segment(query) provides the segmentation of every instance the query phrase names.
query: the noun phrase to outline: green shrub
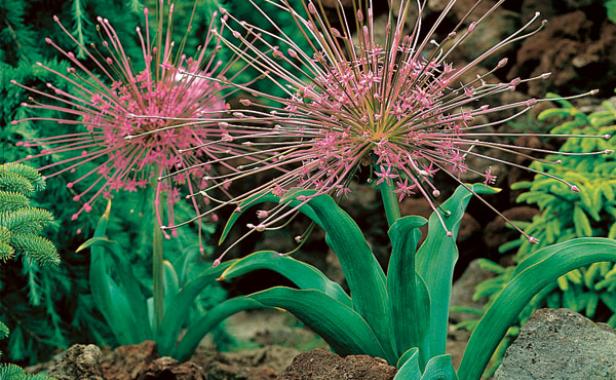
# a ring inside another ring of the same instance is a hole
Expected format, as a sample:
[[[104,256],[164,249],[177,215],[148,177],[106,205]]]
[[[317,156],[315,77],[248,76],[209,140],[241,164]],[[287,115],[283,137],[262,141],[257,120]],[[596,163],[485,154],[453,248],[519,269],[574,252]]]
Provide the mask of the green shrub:
[[[579,237],[606,237],[616,240],[616,157],[613,153],[582,156],[552,155],[546,158],[550,163],[532,162],[531,167],[576,183],[580,189],[579,193],[571,192],[567,186],[555,180],[542,175],[535,176],[534,180],[516,183],[511,188],[525,191],[517,198],[518,202],[536,206],[540,212],[529,222],[517,222],[527,233],[540,239],[538,244],[532,244],[522,238],[506,243],[500,247],[500,253],[506,253],[515,250],[514,261],[518,263],[532,256],[543,247]],[[573,271],[559,278],[557,282],[544,289],[525,309],[519,317],[519,324],[524,324],[539,307],[568,308],[592,318],[601,319],[616,328],[616,266],[610,263],[597,263],[584,268]],[[569,137],[559,151],[580,153],[614,149],[616,142],[616,106],[608,101],[604,102],[601,110],[587,114],[565,101],[560,101],[560,107],[546,110],[539,115],[538,120],[566,119],[550,131],[554,134],[568,134],[605,135],[609,138],[601,140]],[[494,300],[511,279],[518,265],[506,268],[487,260],[482,260],[482,266],[498,275],[478,285],[474,296],[477,300],[484,297]],[[460,325],[473,328],[476,321],[464,321]],[[509,331],[510,339],[517,334],[518,327]],[[502,353],[508,344],[506,340],[501,349]]]

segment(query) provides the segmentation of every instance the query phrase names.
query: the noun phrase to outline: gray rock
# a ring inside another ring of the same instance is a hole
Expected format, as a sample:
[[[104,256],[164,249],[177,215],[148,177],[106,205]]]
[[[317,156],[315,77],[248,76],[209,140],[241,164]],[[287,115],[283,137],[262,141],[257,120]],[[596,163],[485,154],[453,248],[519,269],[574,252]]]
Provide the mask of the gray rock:
[[[473,260],[469,265],[462,275],[454,284],[452,289],[451,304],[453,306],[457,306],[470,307],[480,309],[484,306],[487,301],[486,299],[475,300],[473,296],[474,295],[476,286],[480,283],[490,278],[495,277],[493,273],[480,267],[479,260]],[[450,321],[459,322],[471,318],[475,318],[478,316],[465,313],[453,312],[450,313]]]
[[[520,334],[507,351],[502,364],[495,374],[494,380],[610,380],[616,379],[616,331],[598,325],[586,318],[567,309],[539,309],[522,329]]]
[[[69,348],[48,371],[49,375],[59,380],[71,380],[75,379],[86,380],[103,380],[103,374],[100,362],[103,355],[101,350],[96,345],[74,345]]]

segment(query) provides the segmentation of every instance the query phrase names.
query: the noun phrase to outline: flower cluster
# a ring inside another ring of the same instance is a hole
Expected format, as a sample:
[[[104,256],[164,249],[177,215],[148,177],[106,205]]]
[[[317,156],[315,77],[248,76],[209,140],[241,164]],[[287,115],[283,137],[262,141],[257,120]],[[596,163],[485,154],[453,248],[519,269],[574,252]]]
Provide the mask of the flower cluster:
[[[174,7],[172,3],[168,10],[167,28],[161,11],[156,16],[155,32],[152,36],[148,8],[144,9],[145,26],[136,28],[142,51],[142,67],[137,67],[126,53],[119,35],[108,20],[99,17],[97,27],[104,39],[99,45],[84,46],[75,39],[56,16],[54,20],[66,34],[85,54],[87,59],[81,60],[71,51],[65,50],[50,38],[44,40],[69,59],[71,66],[66,73],[58,72],[40,63],[38,65],[56,75],[67,83],[69,89],[65,91],[48,82],[46,91],[13,82],[31,92],[35,96],[45,99],[44,104],[32,98],[22,106],[35,110],[51,110],[60,113],[59,118],[44,118],[35,116],[12,122],[39,121],[75,126],[71,133],[36,139],[21,143],[27,147],[37,147],[41,151],[27,159],[53,155],[62,158],[40,169],[44,171],[55,169],[47,178],[67,172],[77,172],[78,177],[66,186],[75,190],[74,200],[82,203],[82,207],[72,216],[74,220],[83,212],[89,212],[94,202],[101,197],[108,198],[118,191],[134,191],[152,185],[156,187],[155,206],[159,223],[163,226],[162,203],[166,203],[168,224],[174,224],[174,204],[179,201],[182,186],[190,189],[210,186],[212,182],[208,177],[212,170],[211,162],[224,157],[245,153],[245,148],[234,140],[246,132],[231,129],[224,121],[224,114],[228,108],[223,97],[226,85],[182,73],[196,74],[200,76],[224,78],[233,62],[222,63],[216,56],[222,45],[212,29],[194,56],[184,55],[185,40],[177,47],[171,35]],[[194,199],[193,206],[198,211],[200,207]],[[227,170],[235,170],[232,166],[224,164]],[[159,9],[163,9],[164,1],[160,0]]]
[[[483,99],[514,90],[523,83],[547,78],[549,73],[531,78],[500,82],[492,73],[508,64],[506,59],[500,60],[492,70],[473,76],[478,66],[504,46],[528,37],[540,30],[545,23],[537,14],[518,30],[465,65],[456,68],[449,60],[453,53],[501,3],[494,4],[486,13],[475,17],[470,10],[459,24],[438,42],[436,32],[455,3],[451,0],[428,31],[422,28],[423,3],[403,0],[397,6],[391,5],[384,38],[378,41],[372,1],[353,1],[354,14],[348,13],[339,1],[333,12],[327,12],[321,2],[303,2],[303,8],[297,9],[284,0],[271,0],[267,3],[287,12],[296,23],[297,35],[287,35],[265,11],[252,1],[255,8],[269,21],[277,33],[247,23],[228,14],[224,24],[229,32],[223,42],[274,86],[284,90],[288,96],[279,97],[242,86],[236,86],[266,100],[259,102],[243,99],[247,109],[236,110],[237,123],[264,125],[264,132],[258,136],[262,145],[273,147],[263,164],[239,168],[246,173],[274,169],[277,173],[270,181],[239,198],[238,202],[255,194],[270,192],[281,197],[293,188],[316,190],[315,195],[324,194],[342,196],[350,192],[349,184],[361,169],[368,169],[370,180],[379,185],[390,186],[400,200],[415,194],[424,197],[435,211],[441,192],[435,184],[435,177],[439,172],[462,184],[465,172],[483,177],[486,184],[494,184],[496,179],[489,162],[524,167],[489,154],[495,150],[530,157],[527,153],[540,150],[497,142],[494,138],[518,136],[522,134],[494,132],[492,128],[526,112],[544,99],[532,99],[491,107]],[[253,228],[260,231],[272,228],[297,209],[261,212],[260,223]],[[412,7],[418,7],[419,16],[409,32],[405,28]],[[296,42],[300,35],[312,46],[312,51],[302,51]],[[497,120],[493,116],[511,109],[515,115]],[[482,167],[472,167],[469,157],[488,162]],[[557,178],[576,192],[576,185]],[[337,26],[331,19],[331,14],[338,14]],[[495,211],[482,197],[477,196]]]

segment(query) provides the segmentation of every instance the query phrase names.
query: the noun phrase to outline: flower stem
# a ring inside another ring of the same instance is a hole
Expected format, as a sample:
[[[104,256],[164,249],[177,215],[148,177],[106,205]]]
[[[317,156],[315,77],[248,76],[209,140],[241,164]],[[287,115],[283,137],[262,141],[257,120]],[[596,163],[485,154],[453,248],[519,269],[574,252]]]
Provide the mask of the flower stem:
[[[380,191],[387,220],[389,226],[392,226],[401,215],[398,200],[394,192],[393,186],[385,181],[383,181],[379,186]]]
[[[153,228],[153,238],[152,245],[153,249],[152,253],[153,277],[153,288],[154,310],[154,331],[158,331],[161,327],[164,311],[163,262],[163,249],[162,232],[158,223],[154,219]]]

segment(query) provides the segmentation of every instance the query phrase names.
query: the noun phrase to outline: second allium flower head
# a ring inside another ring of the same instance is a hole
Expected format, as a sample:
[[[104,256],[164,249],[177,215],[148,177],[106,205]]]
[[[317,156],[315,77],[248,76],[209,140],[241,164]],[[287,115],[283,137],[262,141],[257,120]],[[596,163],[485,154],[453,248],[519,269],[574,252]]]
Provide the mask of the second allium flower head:
[[[65,50],[50,38],[44,39],[72,63],[67,73],[61,73],[41,63],[36,63],[66,83],[68,91],[48,83],[46,91],[14,82],[44,100],[43,104],[32,97],[24,106],[34,110],[39,109],[57,111],[62,115],[57,118],[32,117],[13,122],[40,121],[75,126],[70,133],[41,138],[21,143],[28,147],[40,147],[40,153],[28,159],[52,155],[63,158],[39,169],[56,169],[48,177],[82,169],[68,186],[77,190],[74,200],[84,204],[73,218],[92,209],[92,204],[100,197],[108,198],[116,191],[133,191],[155,184],[155,206],[159,224],[174,224],[174,205],[180,198],[181,186],[194,189],[211,185],[208,175],[213,171],[210,162],[220,158],[244,153],[245,149],[234,141],[233,132],[221,119],[227,107],[222,94],[228,86],[183,73],[224,78],[233,62],[221,62],[217,56],[222,44],[210,30],[194,56],[187,56],[184,52],[187,37],[192,25],[196,4],[188,24],[188,31],[178,45],[172,36],[174,4],[167,6],[160,0],[156,14],[151,16],[148,8],[144,9],[145,26],[136,28],[143,58],[135,62],[130,59],[118,34],[107,19],[98,17],[97,29],[103,38],[100,44],[83,45],[67,30],[58,17],[53,16],[56,23],[84,54],[85,59],[78,58],[74,52]],[[161,208],[167,211],[168,221],[164,223]],[[200,205],[193,199],[193,204],[198,214]],[[226,164],[226,170],[234,171],[232,166]]]

